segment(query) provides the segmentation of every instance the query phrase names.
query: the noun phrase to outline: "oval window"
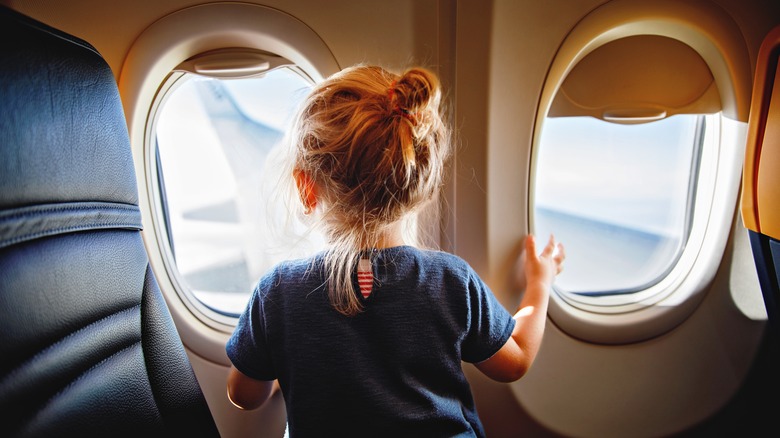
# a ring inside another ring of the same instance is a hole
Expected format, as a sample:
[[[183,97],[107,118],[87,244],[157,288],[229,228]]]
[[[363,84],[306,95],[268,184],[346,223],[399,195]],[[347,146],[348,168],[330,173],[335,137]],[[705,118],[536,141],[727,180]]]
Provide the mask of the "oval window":
[[[166,231],[168,260],[166,265],[179,290],[208,313],[235,318],[243,310],[257,280],[269,267],[281,260],[304,255],[322,247],[322,237],[302,226],[289,211],[289,205],[278,189],[282,166],[278,165],[285,136],[295,111],[313,84],[301,71],[292,66],[283,66],[245,78],[220,78],[220,73],[231,69],[213,68],[214,63],[199,63],[212,69],[209,77],[187,72],[174,73],[157,110],[153,136],[156,152],[157,185],[159,192],[157,210]]]
[[[743,123],[733,120],[733,93],[723,75],[711,53],[695,51],[692,45],[674,37],[639,33],[608,40],[598,33],[590,33],[568,38],[551,68],[535,130],[530,214],[531,230],[538,235],[555,234],[567,247],[566,270],[557,278],[549,309],[551,318],[565,331],[579,338],[602,343],[632,342],[655,336],[683,321],[695,308],[720,262],[732,217],[741,166],[732,157],[739,156]]]
[[[607,344],[641,341],[663,333],[685,320],[696,308],[718,268],[730,230],[740,177],[744,124],[738,117],[744,93],[741,79],[746,77],[740,57],[726,58],[716,49],[712,50],[713,38],[739,42],[741,36],[727,32],[699,34],[667,17],[661,33],[649,35],[642,21],[626,23],[610,15],[606,21],[585,19],[565,40],[552,64],[544,87],[535,128],[530,198],[530,230],[539,236],[554,233],[567,247],[566,269],[556,280],[548,314],[562,330],[579,339]],[[724,64],[738,67],[724,70]]]

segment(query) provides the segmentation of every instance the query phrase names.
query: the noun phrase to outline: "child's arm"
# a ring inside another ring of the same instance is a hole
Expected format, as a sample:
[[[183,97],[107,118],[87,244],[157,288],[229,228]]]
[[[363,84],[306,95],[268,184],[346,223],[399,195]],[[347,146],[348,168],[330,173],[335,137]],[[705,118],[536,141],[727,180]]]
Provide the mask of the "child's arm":
[[[260,407],[279,389],[277,381],[264,381],[254,379],[242,373],[232,365],[231,367],[227,382],[227,389],[228,397],[232,404],[243,410],[252,410]]]
[[[539,256],[537,254],[535,238],[529,235],[526,239],[524,271],[526,279],[526,289],[518,310],[514,316],[516,323],[512,335],[498,352],[486,361],[476,364],[477,368],[489,377],[497,381],[508,382],[518,380],[528,371],[535,358],[541,343],[545,325],[549,295],[555,277],[562,269],[562,264],[565,256],[562,244],[556,244],[553,235]]]

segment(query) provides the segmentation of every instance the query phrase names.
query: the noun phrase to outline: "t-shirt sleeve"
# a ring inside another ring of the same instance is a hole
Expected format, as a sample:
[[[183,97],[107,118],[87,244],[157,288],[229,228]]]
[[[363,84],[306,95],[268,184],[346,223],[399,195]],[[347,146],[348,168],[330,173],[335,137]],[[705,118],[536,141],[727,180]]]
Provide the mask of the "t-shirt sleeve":
[[[277,378],[271,358],[266,335],[266,323],[264,310],[264,301],[269,291],[269,287],[273,284],[272,275],[261,278],[250,298],[249,303],[240,317],[236,327],[226,346],[226,352],[233,365],[244,374],[257,380],[273,380]]]
[[[490,358],[504,345],[511,335],[515,325],[513,317],[498,301],[492,292],[473,270],[469,267],[468,292],[468,310],[467,332],[462,347],[462,359],[467,362],[478,363]]]

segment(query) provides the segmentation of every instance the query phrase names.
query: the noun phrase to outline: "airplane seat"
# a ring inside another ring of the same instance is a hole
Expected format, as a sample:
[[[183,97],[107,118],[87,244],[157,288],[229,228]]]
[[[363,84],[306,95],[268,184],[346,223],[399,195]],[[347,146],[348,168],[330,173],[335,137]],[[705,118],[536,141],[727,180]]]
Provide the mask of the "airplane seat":
[[[4,7],[0,7],[0,332],[0,411],[5,419],[0,427],[1,436],[197,436],[219,436],[212,416],[152,272],[140,232],[142,225],[129,138],[116,81],[108,65],[92,45]]]
[[[767,34],[759,50],[756,67],[748,126],[748,136],[743,174],[742,203],[741,209],[743,222],[748,231],[767,313],[772,353],[776,359],[780,341],[780,318],[778,306],[780,298],[780,67],[778,60],[780,54],[780,25]]]

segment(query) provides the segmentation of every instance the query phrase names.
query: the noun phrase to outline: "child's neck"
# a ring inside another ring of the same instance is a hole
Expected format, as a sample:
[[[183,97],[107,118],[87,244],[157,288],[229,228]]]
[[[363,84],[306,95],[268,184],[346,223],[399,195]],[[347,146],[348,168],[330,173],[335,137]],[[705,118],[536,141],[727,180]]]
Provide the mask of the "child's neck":
[[[402,224],[400,221],[387,228],[389,229],[381,236],[377,242],[370,246],[377,249],[401,246],[406,244],[403,237]]]

